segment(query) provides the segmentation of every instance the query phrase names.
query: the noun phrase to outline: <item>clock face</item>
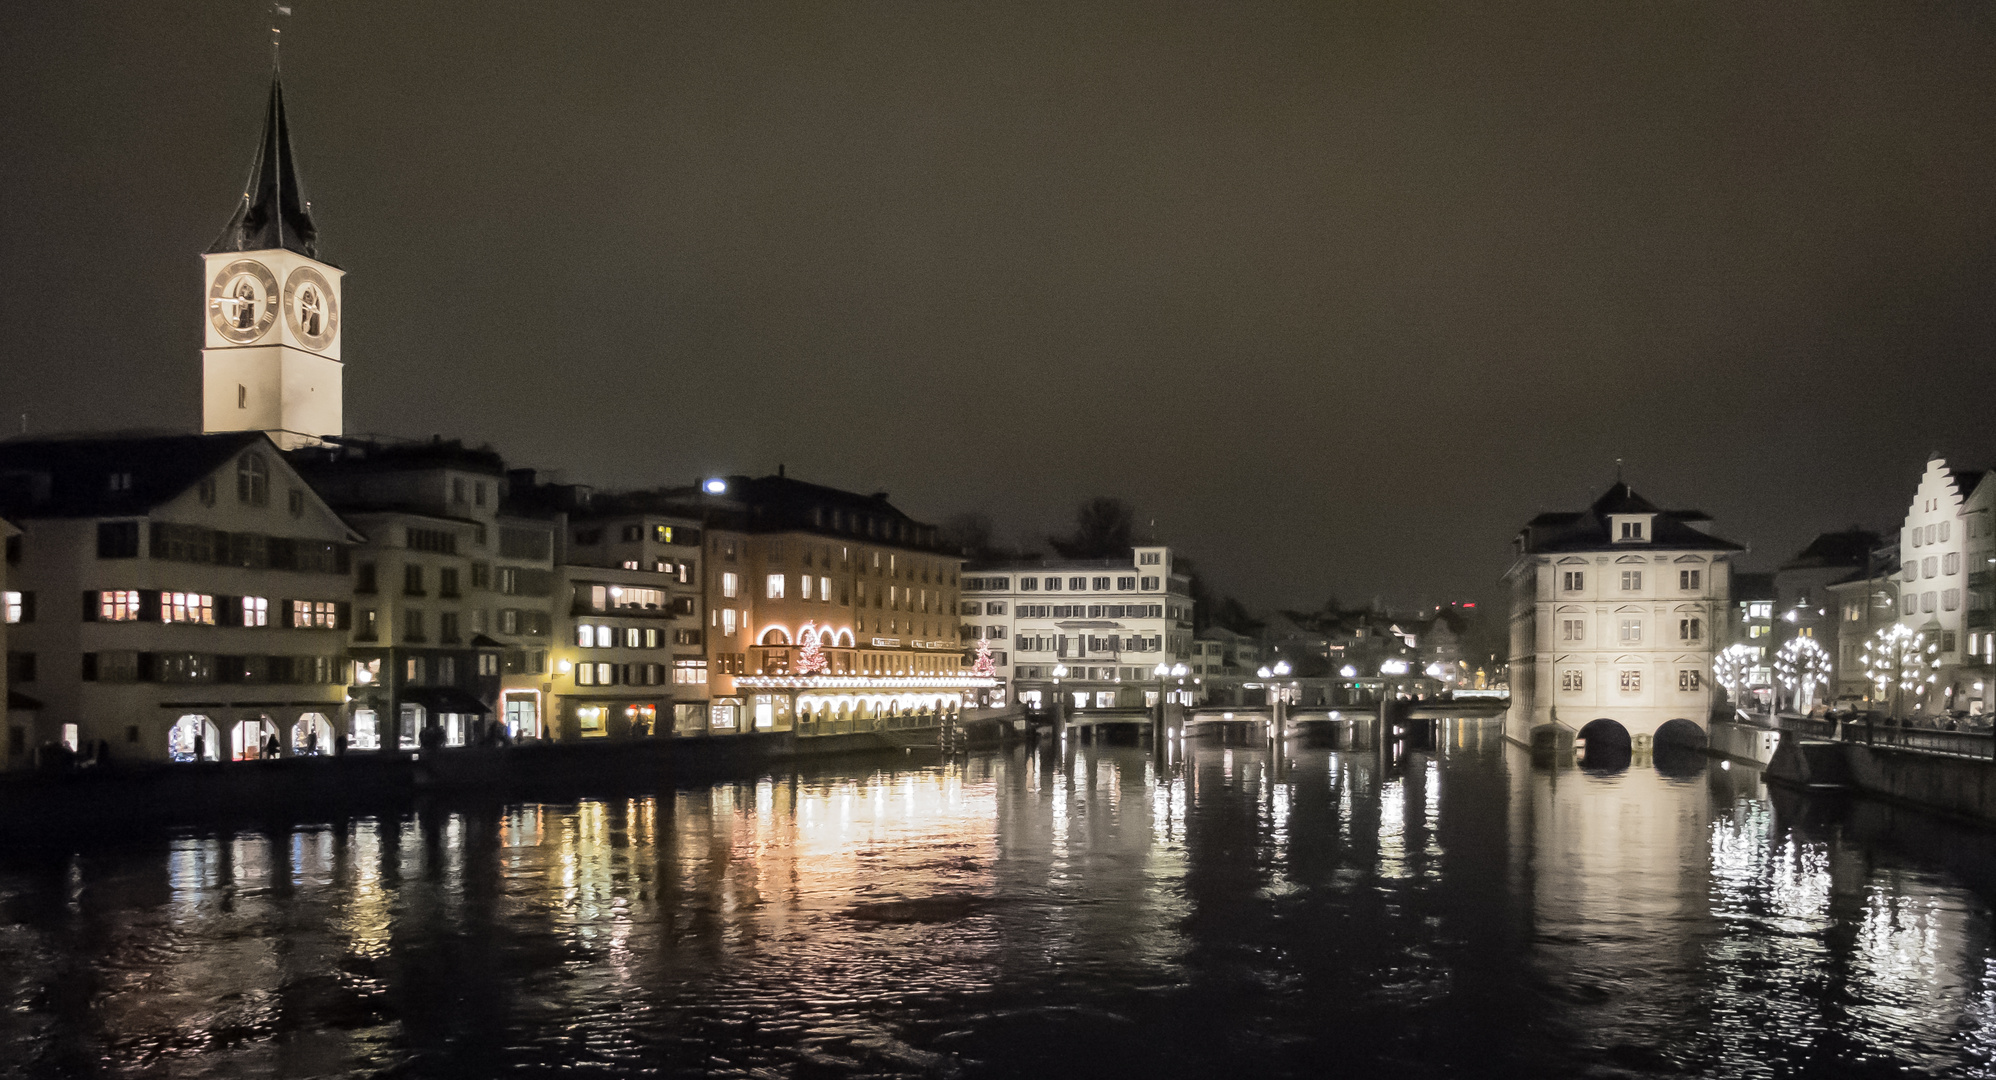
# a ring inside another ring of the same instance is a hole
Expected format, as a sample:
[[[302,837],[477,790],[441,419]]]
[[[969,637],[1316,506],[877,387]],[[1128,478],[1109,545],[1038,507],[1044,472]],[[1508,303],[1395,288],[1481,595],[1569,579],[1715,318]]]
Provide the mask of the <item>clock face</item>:
[[[290,274],[284,288],[283,307],[288,326],[300,343],[313,350],[322,350],[330,344],[336,334],[338,321],[337,303],[332,289],[321,273],[308,266],[300,266]]]
[[[271,327],[278,315],[279,300],[276,279],[269,269],[254,260],[238,260],[225,265],[211,284],[209,303],[211,323],[222,337],[239,345],[259,340]]]

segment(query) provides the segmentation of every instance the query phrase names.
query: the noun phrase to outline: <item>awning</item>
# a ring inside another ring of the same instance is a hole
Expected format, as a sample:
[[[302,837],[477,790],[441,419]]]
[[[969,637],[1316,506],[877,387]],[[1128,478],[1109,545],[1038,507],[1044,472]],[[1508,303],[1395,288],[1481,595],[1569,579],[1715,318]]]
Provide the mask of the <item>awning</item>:
[[[41,701],[21,692],[10,689],[7,694],[7,701],[6,706],[9,711],[29,711],[42,709],[43,705]]]
[[[457,687],[413,687],[404,689],[401,695],[402,701],[419,704],[432,713],[475,714],[488,714],[491,709],[476,697]]]

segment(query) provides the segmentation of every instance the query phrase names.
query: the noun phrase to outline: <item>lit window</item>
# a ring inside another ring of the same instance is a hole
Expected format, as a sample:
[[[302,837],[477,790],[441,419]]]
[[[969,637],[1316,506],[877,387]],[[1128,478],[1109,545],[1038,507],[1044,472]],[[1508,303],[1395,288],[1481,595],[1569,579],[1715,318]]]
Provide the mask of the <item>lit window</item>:
[[[1642,581],[1643,575],[1641,571],[1623,571],[1621,575],[1621,590],[1626,591],[1638,591],[1642,589]]]
[[[1702,673],[1696,669],[1679,669],[1679,691],[1695,692],[1702,688]]]
[[[595,648],[595,627],[588,624],[579,624],[577,628],[577,646],[584,648]]]
[[[812,575],[800,575],[800,599],[807,600],[813,599],[813,585],[814,583]]]
[[[242,625],[246,627],[262,627],[268,625],[268,598],[245,596],[240,599],[241,607]]]
[[[291,602],[292,620],[291,625],[296,628],[333,629],[337,628],[337,611],[335,603],[331,601],[317,601],[295,600]]]
[[[722,594],[724,598],[736,598],[739,590],[739,576],[735,573],[729,572],[722,575]]]
[[[139,593],[135,590],[108,590],[100,593],[99,619],[103,621],[136,621],[139,616]],[[17,622],[16,606],[18,594],[9,594],[9,622]]]
[[[24,608],[23,594],[18,591],[8,591],[4,593],[5,608],[4,619],[6,624],[17,624],[23,622]]]
[[[1583,673],[1578,670],[1567,670],[1562,673],[1561,690],[1565,692],[1577,692],[1583,688]]]
[[[734,635],[737,630],[737,613],[735,609],[721,609],[720,613],[722,618],[722,629],[724,635]]]
[[[766,597],[772,599],[782,599],[785,594],[785,574],[769,574],[766,581]]]
[[[1620,672],[1620,689],[1624,692],[1632,693],[1641,691],[1641,670],[1625,669]]]
[[[643,644],[643,631],[638,628],[626,628],[624,635],[626,648],[640,648]]]
[[[703,659],[682,659],[675,660],[674,669],[674,683],[681,685],[705,685],[708,680],[708,671],[707,662]]]
[[[163,593],[162,598],[162,621],[168,623],[189,623],[207,625],[214,625],[214,596],[207,594],[179,593]]]

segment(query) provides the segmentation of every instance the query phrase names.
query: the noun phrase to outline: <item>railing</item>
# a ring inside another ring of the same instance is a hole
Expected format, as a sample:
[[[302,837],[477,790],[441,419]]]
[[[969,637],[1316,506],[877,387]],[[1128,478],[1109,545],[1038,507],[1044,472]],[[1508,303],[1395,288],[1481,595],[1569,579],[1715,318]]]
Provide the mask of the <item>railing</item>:
[[[1879,720],[1868,723],[1861,719],[1847,720],[1839,724],[1833,721],[1790,716],[1778,718],[1779,730],[1793,732],[1806,738],[1866,744],[1984,759],[1996,759],[1996,737],[1989,731],[1948,730],[1900,725]],[[1747,717],[1748,722],[1764,727],[1763,718]]]

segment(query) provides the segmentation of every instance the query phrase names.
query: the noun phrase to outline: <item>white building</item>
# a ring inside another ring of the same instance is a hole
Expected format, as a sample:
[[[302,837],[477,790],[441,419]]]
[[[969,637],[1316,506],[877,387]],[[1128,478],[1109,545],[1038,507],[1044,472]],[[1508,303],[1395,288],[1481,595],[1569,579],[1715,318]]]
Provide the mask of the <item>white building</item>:
[[[1939,668],[1931,670],[1932,681],[1908,691],[1899,711],[1933,713],[1948,710],[1987,710],[1992,700],[1989,673],[1996,650],[1990,631],[1990,573],[1996,545],[1992,545],[1992,518],[1996,518],[1996,473],[1981,471],[1955,472],[1938,456],[1929,461],[1902,524],[1900,539],[1901,572],[1898,578],[1897,623],[1918,634]]]
[[[1669,736],[1690,733],[1674,722],[1684,721],[1704,732],[1713,704],[1714,627],[1727,611],[1732,556],[1743,547],[1707,533],[1708,517],[1696,511],[1662,511],[1618,482],[1586,511],[1541,514],[1515,537],[1516,558],[1504,578],[1512,593],[1510,679],[1512,699],[1505,735],[1522,744],[1563,745],[1599,719],[1611,722],[1638,739],[1671,724]]]
[[[1144,708],[1159,689],[1156,666],[1191,665],[1193,640],[1193,607],[1188,576],[1175,573],[1169,547],[1136,547],[1129,558],[1094,560],[1036,559],[978,565],[964,570],[960,615],[966,645],[975,650],[979,641],[989,642],[1000,682],[991,704],[1024,703],[1035,708],[1052,706],[1054,693],[1068,694],[1067,705],[1079,708]]]

